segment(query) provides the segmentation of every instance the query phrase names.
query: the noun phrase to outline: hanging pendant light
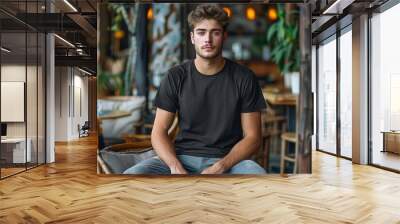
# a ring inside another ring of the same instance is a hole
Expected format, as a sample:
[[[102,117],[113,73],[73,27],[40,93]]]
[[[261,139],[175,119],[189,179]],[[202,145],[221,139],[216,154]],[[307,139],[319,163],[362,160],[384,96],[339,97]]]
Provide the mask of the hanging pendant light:
[[[256,19],[256,10],[254,9],[255,8],[250,6],[246,8],[246,17],[247,19],[252,21]]]

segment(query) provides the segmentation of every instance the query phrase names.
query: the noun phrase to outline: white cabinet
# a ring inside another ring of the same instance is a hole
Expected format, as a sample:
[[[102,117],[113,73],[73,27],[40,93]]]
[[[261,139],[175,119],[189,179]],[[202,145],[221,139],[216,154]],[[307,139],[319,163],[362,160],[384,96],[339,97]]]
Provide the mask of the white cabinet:
[[[2,148],[2,152],[4,151],[5,152],[9,151],[6,161],[14,163],[20,163],[31,162],[32,160],[32,154],[31,152],[32,142],[30,138],[28,138],[25,143],[25,138],[8,138],[6,139],[2,139],[1,142]],[[25,144],[27,143],[26,152],[25,149]],[[12,161],[11,158],[11,154],[12,156]]]

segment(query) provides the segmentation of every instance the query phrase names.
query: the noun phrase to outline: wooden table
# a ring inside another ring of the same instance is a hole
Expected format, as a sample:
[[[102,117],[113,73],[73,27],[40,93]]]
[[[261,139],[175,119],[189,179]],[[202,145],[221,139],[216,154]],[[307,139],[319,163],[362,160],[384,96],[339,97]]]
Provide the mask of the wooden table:
[[[400,131],[384,131],[380,133],[383,133],[383,148],[382,152],[390,152],[398,154],[400,154]]]
[[[103,115],[99,115],[98,118],[101,120],[107,120],[116,119],[129,116],[131,115],[131,113],[126,111],[116,110],[117,111],[113,111],[109,113]]]
[[[296,106],[297,104],[297,96],[290,93],[279,93],[269,92],[263,91],[263,93],[264,99],[268,101],[271,105],[284,106]]]
[[[264,90],[263,93],[264,98],[269,106],[271,106],[274,110],[281,111],[280,113],[274,115],[277,116],[281,116],[285,117],[286,129],[284,130],[280,130],[280,132],[285,131],[292,132],[296,132],[296,114],[297,100],[298,96],[287,92],[269,91]],[[264,156],[266,160],[269,160],[271,150],[267,151],[267,147],[264,146]],[[295,144],[291,144],[287,146],[290,151],[294,151],[295,147]],[[268,141],[265,144],[269,144]],[[276,137],[280,138],[281,137],[275,136]]]
[[[264,98],[268,104],[272,106],[283,107],[286,112],[287,122],[288,126],[287,127],[289,132],[295,132],[296,130],[296,112],[297,100],[298,96],[290,93],[274,92],[263,91],[263,94]]]

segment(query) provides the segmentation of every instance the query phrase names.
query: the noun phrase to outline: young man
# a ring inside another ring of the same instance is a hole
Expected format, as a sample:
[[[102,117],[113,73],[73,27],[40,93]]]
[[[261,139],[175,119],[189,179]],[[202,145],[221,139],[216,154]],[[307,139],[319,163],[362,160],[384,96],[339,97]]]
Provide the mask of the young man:
[[[196,52],[196,58],[180,65],[170,69],[163,80],[155,100],[157,110],[151,138],[153,147],[158,156],[143,161],[125,171],[124,174],[221,174],[225,173],[238,174],[264,174],[265,170],[256,163],[247,159],[258,150],[261,142],[261,125],[260,110],[267,108],[260,88],[253,73],[245,67],[222,57],[223,42],[227,37],[226,28],[228,24],[228,17],[222,9],[214,5],[201,5],[189,14],[188,20],[191,31],[191,40]],[[167,135],[176,113],[178,113],[179,131],[174,144]]]

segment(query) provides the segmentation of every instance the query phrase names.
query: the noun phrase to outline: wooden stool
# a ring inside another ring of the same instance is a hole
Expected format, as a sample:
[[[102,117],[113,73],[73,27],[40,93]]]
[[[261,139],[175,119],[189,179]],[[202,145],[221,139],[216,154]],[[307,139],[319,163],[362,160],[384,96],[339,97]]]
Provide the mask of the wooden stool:
[[[279,154],[278,148],[278,150],[271,150],[270,144],[274,143],[278,143],[276,142],[279,141],[279,136],[283,133],[286,128],[286,118],[283,116],[264,116],[263,120],[262,133],[262,141],[261,152],[262,152],[260,156],[262,159],[261,158],[261,163],[266,170],[269,171],[269,165],[270,167],[269,160],[271,151],[275,151],[277,155],[278,154]]]
[[[295,150],[294,157],[290,157],[286,154],[287,142],[290,142],[296,144],[297,142],[297,137],[296,133],[292,132],[286,132],[281,135],[281,155],[280,172],[281,176],[284,172],[285,165],[285,161],[293,162],[294,164],[293,173],[295,174],[297,170],[297,159],[298,153],[297,148],[295,145]]]

